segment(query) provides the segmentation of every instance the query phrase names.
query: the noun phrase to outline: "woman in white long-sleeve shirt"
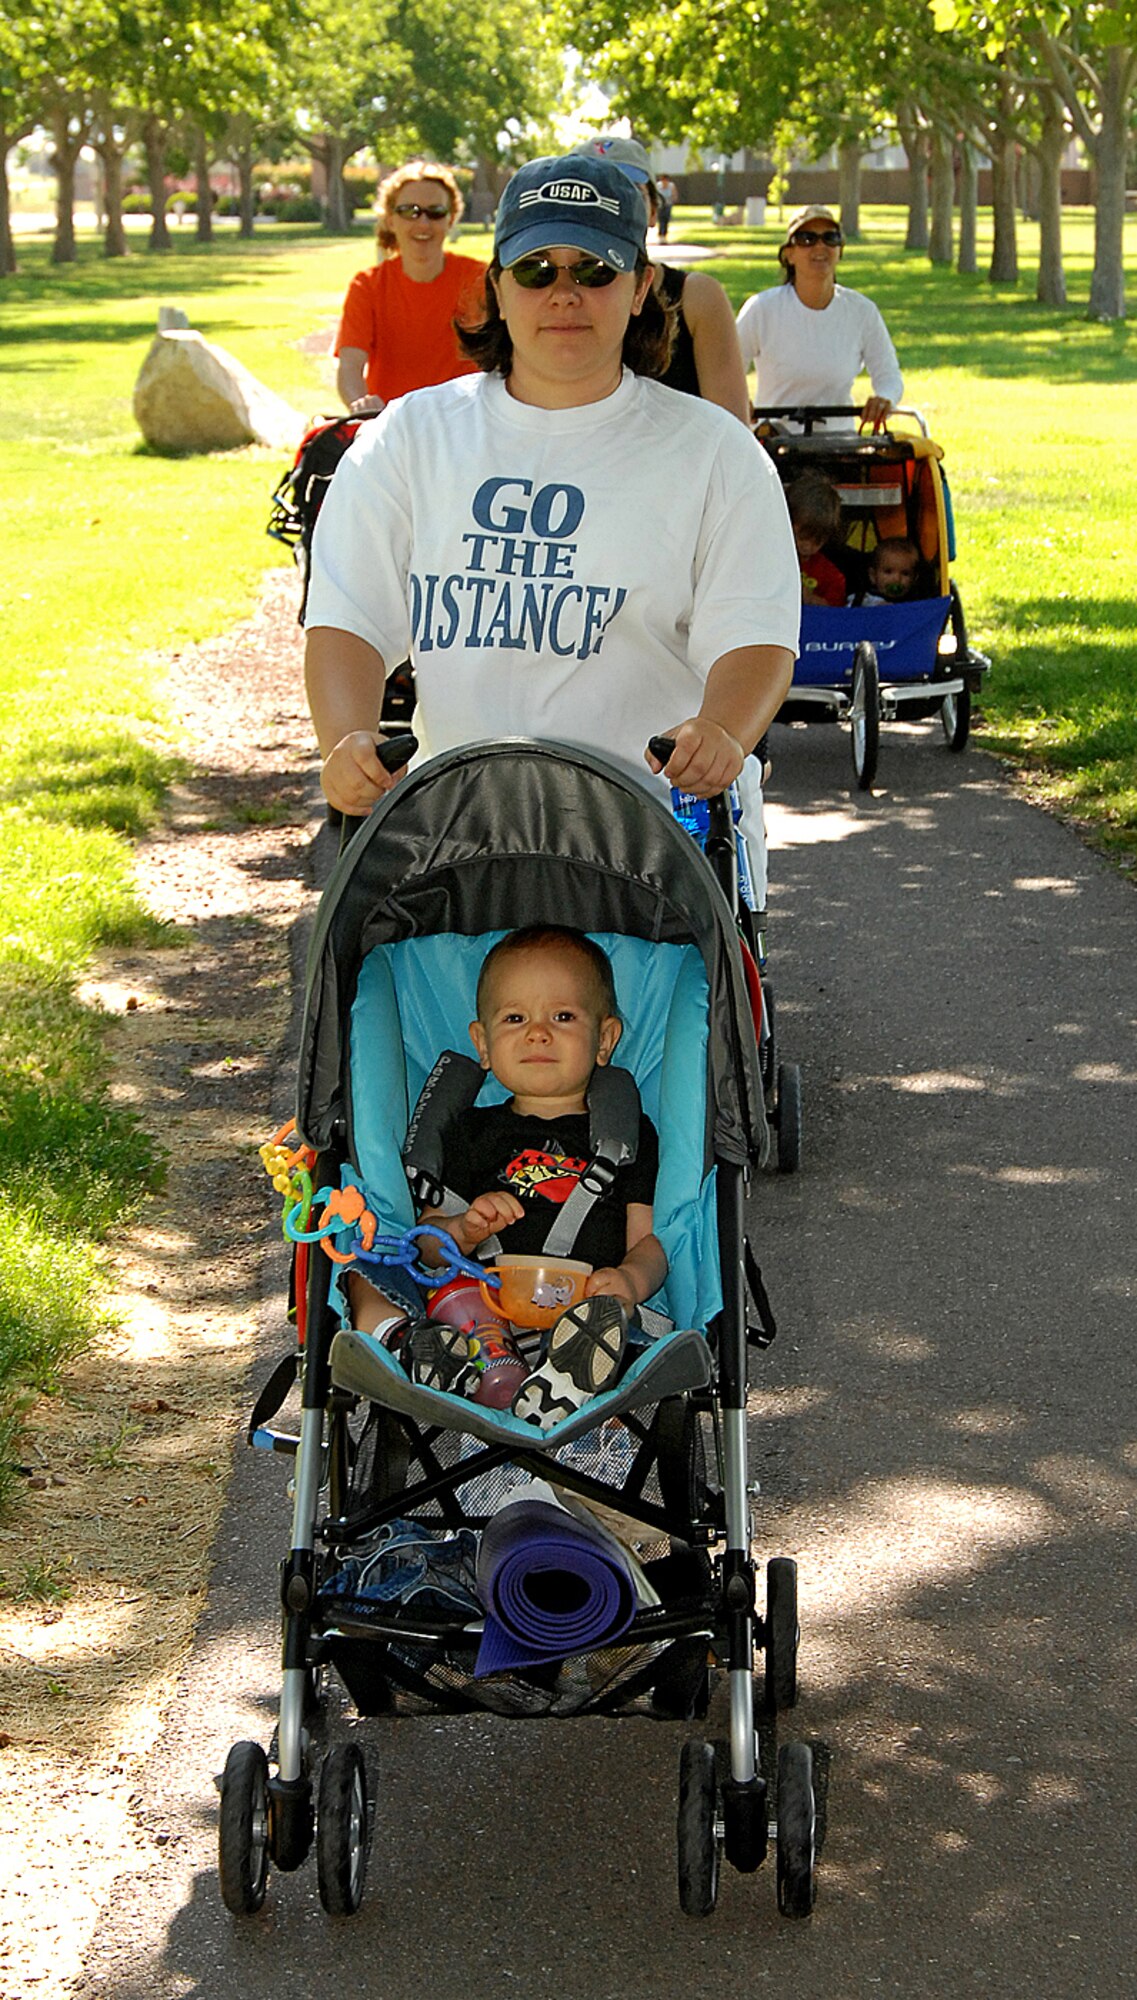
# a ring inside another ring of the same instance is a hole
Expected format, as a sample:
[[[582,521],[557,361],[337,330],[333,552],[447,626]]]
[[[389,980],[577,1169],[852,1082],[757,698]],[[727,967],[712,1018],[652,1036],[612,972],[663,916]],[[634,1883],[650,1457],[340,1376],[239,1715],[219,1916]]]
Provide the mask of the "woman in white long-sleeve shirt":
[[[902,394],[903,382],[895,350],[880,311],[866,296],[836,284],[836,273],[844,248],[838,219],[825,207],[811,204],[791,218],[778,254],[785,276],[783,285],[751,296],[738,313],[737,328],[745,365],[756,365],[758,407],[833,406],[853,403],[853,383],[863,370],[870,376],[872,393],[863,405],[862,420],[878,431]]]

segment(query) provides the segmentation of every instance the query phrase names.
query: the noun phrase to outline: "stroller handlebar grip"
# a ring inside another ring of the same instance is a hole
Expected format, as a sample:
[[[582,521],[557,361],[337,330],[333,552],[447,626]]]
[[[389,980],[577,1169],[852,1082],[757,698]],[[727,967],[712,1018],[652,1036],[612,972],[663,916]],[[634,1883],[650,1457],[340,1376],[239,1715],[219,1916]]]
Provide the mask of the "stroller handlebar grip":
[[[419,747],[418,740],[413,734],[405,731],[386,739],[380,739],[376,745],[376,755],[386,771],[394,771],[404,766],[416,753]]]
[[[652,756],[664,766],[668,763],[676,747],[674,739],[660,735],[650,737],[647,747]]]

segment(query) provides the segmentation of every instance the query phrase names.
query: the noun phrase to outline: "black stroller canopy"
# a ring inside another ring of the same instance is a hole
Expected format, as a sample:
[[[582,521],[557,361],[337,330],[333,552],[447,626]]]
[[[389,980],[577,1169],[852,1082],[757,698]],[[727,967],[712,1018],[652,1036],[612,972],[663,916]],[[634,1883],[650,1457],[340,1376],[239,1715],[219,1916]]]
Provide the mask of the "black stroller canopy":
[[[343,1140],[350,1013],[361,964],[375,947],[410,938],[449,932],[472,936],[544,921],[698,948],[706,966],[710,998],[709,1068],[716,1156],[736,1166],[759,1161],[766,1125],[755,1037],[733,913],[701,851],[665,807],[622,769],[575,747],[510,739],[460,748],[431,760],[394,787],[341,855],[323,898],[310,948],[299,1069],[297,1124],[306,1141],[321,1151]]]

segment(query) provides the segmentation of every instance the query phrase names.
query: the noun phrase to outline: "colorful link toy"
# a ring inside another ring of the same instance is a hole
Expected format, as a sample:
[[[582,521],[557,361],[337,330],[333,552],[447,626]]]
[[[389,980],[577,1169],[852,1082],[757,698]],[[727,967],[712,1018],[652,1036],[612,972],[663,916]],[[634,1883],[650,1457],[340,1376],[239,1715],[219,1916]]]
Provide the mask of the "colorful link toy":
[[[290,1218],[299,1217],[301,1229],[306,1228],[314,1201],[311,1172],[316,1156],[314,1151],[300,1140],[290,1120],[279,1128],[273,1139],[259,1148],[259,1155],[276,1191],[284,1197],[285,1207],[282,1223],[283,1232],[287,1240],[299,1240],[291,1235],[288,1225]]]

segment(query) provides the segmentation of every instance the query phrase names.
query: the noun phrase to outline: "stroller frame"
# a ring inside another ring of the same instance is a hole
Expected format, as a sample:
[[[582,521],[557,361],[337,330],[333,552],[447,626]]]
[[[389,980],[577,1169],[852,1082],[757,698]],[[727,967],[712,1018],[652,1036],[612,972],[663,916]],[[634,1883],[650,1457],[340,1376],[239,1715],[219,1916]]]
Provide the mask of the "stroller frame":
[[[774,1329],[745,1232],[745,1182],[768,1148],[762,1087],[736,928],[736,845],[728,801],[714,800],[706,856],[638,784],[597,758],[563,747],[511,741],[438,757],[396,789],[341,856],[322,903],[310,954],[297,1126],[316,1150],[315,1183],[333,1179],[353,1144],[344,1044],[362,963],[384,938],[413,936],[434,893],[429,870],[438,865],[462,908],[448,930],[462,931],[473,904],[456,865],[421,856],[435,790],[445,803],[507,787],[509,811],[497,810],[504,906],[511,906],[510,872],[531,862],[536,824],[556,823],[562,887],[584,872],[569,901],[598,892],[601,935],[615,913],[628,920],[628,880],[593,861],[599,821],[588,809],[599,777],[620,841],[633,821],[645,824],[630,934],[649,944],[696,943],[706,969],[713,1024],[707,1040],[708,1128],[721,1303],[705,1333],[678,1333],[640,1359],[618,1387],[544,1434],[466,1403],[459,1422],[440,1408],[455,1399],[396,1378],[378,1383],[363,1337],[341,1329],[323,1255],[302,1256],[296,1278],[302,1327],[299,1436],[269,1428],[294,1372],[283,1364],[253,1410],[250,1441],[295,1456],[291,1543],[281,1568],[282,1666],[274,1774],[258,1744],[234,1745],[222,1784],[220,1887],[228,1908],[246,1915],[263,1903],[269,1860],[284,1873],[299,1866],[316,1843],[321,1898],[328,1910],[348,1915],[360,1906],[367,1849],[366,1777],[357,1744],[336,1745],[324,1760],[315,1810],[308,1725],[320,1669],[332,1663],[362,1713],[391,1713],[402,1694],[423,1693],[422,1677],[390,1651],[442,1648],[448,1664],[471,1653],[471,1621],[378,1614],[357,1618],[321,1598],[321,1556],[428,1502],[452,1514],[458,1491],[507,1462],[543,1477],[553,1451],[584,1438],[611,1414],[638,1440],[629,1479],[616,1488],[557,1459],[556,1482],[670,1538],[669,1574],[682,1584],[674,1599],[638,1609],[618,1648],[663,1647],[628,1677],[554,1712],[617,1714],[651,1690],[652,1712],[683,1720],[705,1712],[707,1649],[725,1670],[730,1726],[721,1753],[698,1739],[683,1746],[678,1824],[680,1905],[689,1915],[707,1915],[716,1901],[720,1852],[743,1873],[758,1869],[775,1835],[779,1909],[807,1917],[815,1897],[813,1776],[807,1747],[785,1743],[778,1753],[778,1817],[771,1827],[755,1720],[754,1650],[764,1651],[766,1706],[789,1707],[796,1698],[797,1622],[796,1565],[785,1557],[767,1563],[765,1615],[757,1611],[746,1415],[749,1347],[768,1345]],[[423,1470],[416,1483],[355,1493],[360,1444],[351,1423],[362,1407],[391,1448],[406,1446]],[[722,1471],[718,1490],[698,1472],[699,1435],[710,1418]],[[450,1699],[429,1688],[431,1706],[462,1711],[490,1706],[458,1691]],[[483,1449],[445,1464],[446,1435],[477,1438]],[[380,885],[366,857],[377,841],[383,857]],[[369,1651],[382,1651],[382,1672],[368,1676]],[[660,1501],[644,1492],[654,1465]],[[748,1292],[762,1324],[749,1326]],[[466,935],[484,935],[478,914]]]

